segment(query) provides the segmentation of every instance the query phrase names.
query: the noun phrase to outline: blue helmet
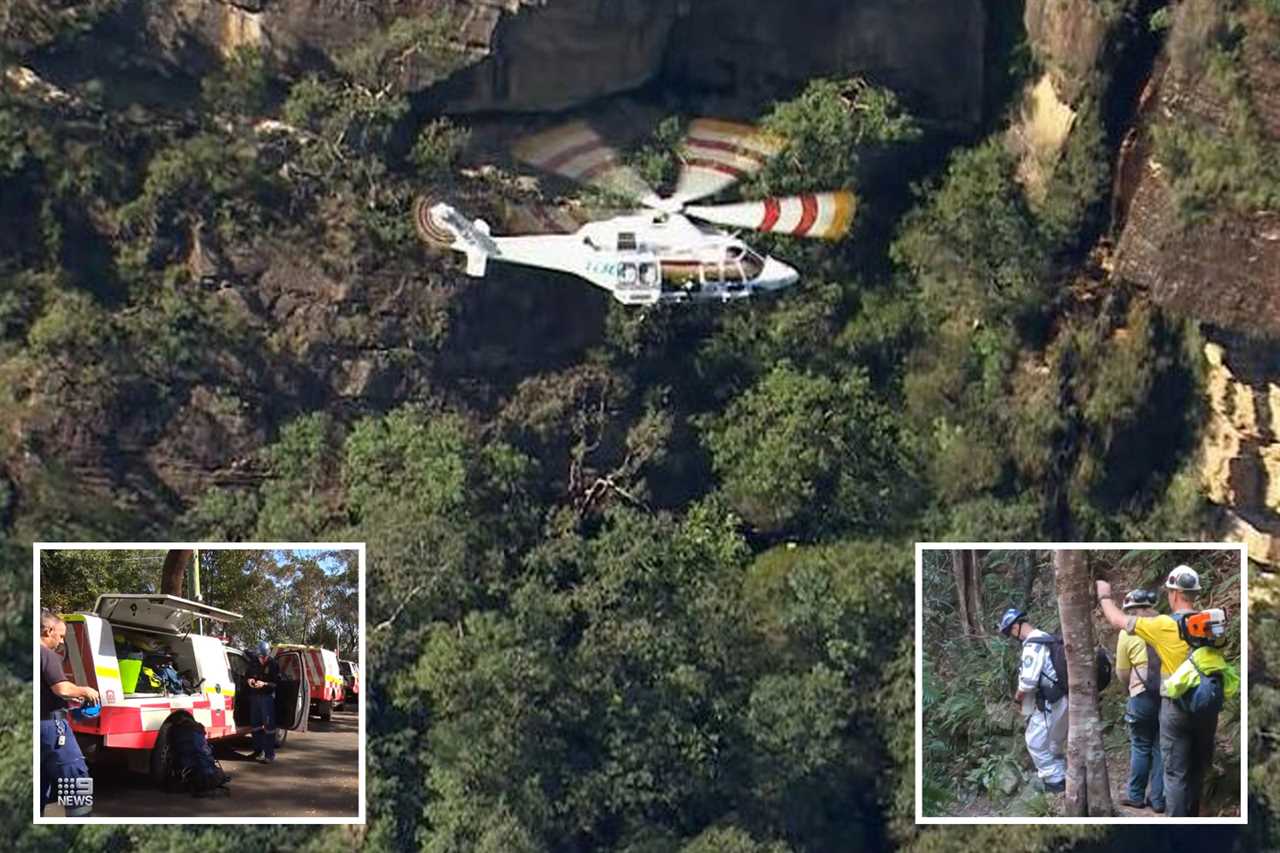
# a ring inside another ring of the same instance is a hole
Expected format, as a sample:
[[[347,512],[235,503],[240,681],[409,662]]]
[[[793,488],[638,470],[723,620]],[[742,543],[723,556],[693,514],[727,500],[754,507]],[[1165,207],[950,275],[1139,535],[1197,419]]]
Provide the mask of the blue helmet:
[[[1013,626],[1020,622],[1026,621],[1026,615],[1024,611],[1016,608],[1010,608],[1005,610],[999,620],[998,627],[999,632],[1004,636],[1008,636]]]
[[[259,642],[256,647],[256,654],[260,656],[269,656],[270,652],[270,646],[265,640]]]

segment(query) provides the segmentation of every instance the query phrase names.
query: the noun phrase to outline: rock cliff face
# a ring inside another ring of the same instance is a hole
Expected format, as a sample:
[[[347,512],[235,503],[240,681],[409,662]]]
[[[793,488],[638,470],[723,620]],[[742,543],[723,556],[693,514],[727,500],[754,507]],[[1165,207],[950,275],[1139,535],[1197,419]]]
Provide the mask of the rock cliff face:
[[[1145,122],[1121,156],[1121,182],[1118,203],[1124,222],[1115,253],[1115,274],[1147,288],[1153,300],[1170,311],[1206,323],[1209,420],[1203,444],[1202,476],[1208,498],[1225,509],[1225,535],[1247,542],[1254,559],[1280,566],[1280,346],[1260,340],[1280,338],[1280,212],[1219,210],[1192,222],[1180,216],[1164,166],[1154,157],[1150,137],[1153,124],[1189,119],[1219,135],[1233,134],[1223,92],[1187,56],[1195,20],[1190,14],[1175,19],[1163,72],[1149,87],[1156,92]],[[1243,54],[1248,96],[1263,132],[1280,140],[1279,60],[1258,41],[1246,41]]]
[[[170,0],[164,3],[127,0],[104,19],[101,42],[109,55],[95,58],[64,56],[62,63],[96,62],[147,70],[168,77],[199,76],[242,44],[261,48],[286,75],[333,66],[354,48],[386,36],[396,20],[432,17],[441,21],[463,64],[471,63],[431,96],[431,106],[450,112],[559,111],[634,89],[656,80],[724,98],[743,111],[758,110],[777,97],[789,96],[813,76],[862,74],[898,90],[924,117],[967,128],[981,118],[985,10],[980,0],[932,0],[908,5],[899,0],[795,0],[784,5],[770,0],[373,0],[357,3],[334,0]],[[420,94],[442,82],[427,66],[401,74],[401,89]]]
[[[1209,418],[1204,441],[1202,474],[1208,499],[1228,509],[1226,532],[1233,538],[1247,543],[1252,558],[1270,565],[1280,565],[1280,346],[1233,339],[1226,343],[1208,343],[1204,349],[1208,365]]]
[[[727,96],[742,109],[757,109],[817,76],[859,73],[897,89],[928,118],[965,125],[977,122],[981,110],[985,11],[976,0],[939,0],[907,8],[898,0],[870,0],[853,4],[836,0],[797,0],[786,4],[737,0],[551,0],[536,7],[486,18],[493,23],[487,40],[479,30],[470,37],[473,44],[486,43],[492,55],[450,81],[446,103],[449,110],[559,110],[658,79],[685,92]]]

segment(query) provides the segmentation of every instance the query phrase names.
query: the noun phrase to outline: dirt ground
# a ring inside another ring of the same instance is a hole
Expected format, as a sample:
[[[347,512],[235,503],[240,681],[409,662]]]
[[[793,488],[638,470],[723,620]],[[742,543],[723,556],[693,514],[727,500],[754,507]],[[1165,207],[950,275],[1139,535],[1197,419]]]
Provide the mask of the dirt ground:
[[[358,719],[354,711],[334,712],[329,723],[312,718],[305,733],[290,732],[274,763],[267,766],[247,759],[252,747],[247,737],[214,744],[215,755],[231,778],[228,793],[205,797],[157,790],[144,774],[132,772],[122,766],[100,766],[94,769],[94,817],[137,816],[183,817],[354,817],[358,815],[359,778]],[[46,816],[61,816],[62,809],[55,805],[46,809]]]

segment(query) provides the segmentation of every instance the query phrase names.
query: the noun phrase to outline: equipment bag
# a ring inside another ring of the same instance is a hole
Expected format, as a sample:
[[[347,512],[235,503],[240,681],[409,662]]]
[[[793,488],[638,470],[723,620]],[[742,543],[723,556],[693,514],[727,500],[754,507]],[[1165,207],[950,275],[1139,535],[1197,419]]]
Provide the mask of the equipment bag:
[[[230,793],[226,786],[230,779],[214,756],[206,736],[204,727],[197,721],[176,723],[169,733],[174,752],[174,775],[180,787],[195,796],[208,796],[219,792]]]
[[[1199,675],[1199,683],[1175,700],[1181,709],[1195,717],[1207,717],[1216,716],[1221,710],[1225,701],[1222,673],[1207,674],[1197,666],[1192,655],[1188,655],[1188,659]]]
[[[1056,678],[1043,673],[1039,694],[1045,703],[1053,703],[1069,693],[1069,679],[1063,639],[1058,635],[1051,635],[1047,637],[1030,637],[1026,642],[1039,644],[1048,646],[1051,661]],[[1110,684],[1114,667],[1109,654],[1099,646],[1095,651],[1095,677],[1098,691]]]

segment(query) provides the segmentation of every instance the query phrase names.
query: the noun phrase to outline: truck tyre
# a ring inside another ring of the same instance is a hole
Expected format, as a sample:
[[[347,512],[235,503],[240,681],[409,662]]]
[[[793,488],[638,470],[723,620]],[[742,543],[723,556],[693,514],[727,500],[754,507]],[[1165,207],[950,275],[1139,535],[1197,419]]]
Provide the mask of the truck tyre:
[[[150,778],[156,787],[167,790],[170,786],[173,767],[173,749],[170,737],[172,728],[170,720],[166,720],[157,734],[156,740],[150,754]]]
[[[325,700],[317,703],[317,712],[319,719],[327,722],[331,720],[332,712],[332,705],[331,701]]]

